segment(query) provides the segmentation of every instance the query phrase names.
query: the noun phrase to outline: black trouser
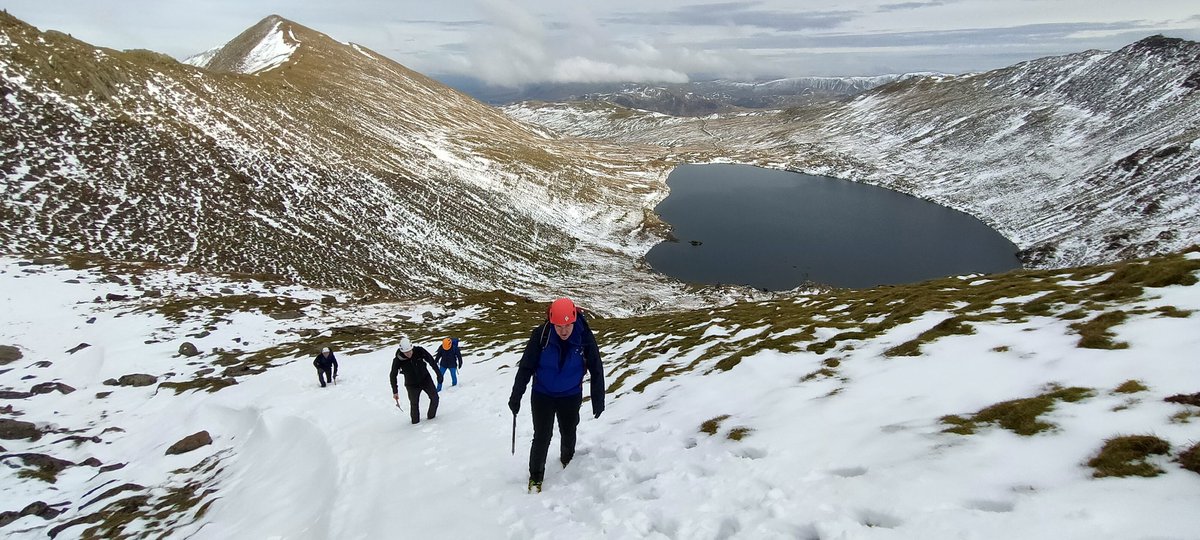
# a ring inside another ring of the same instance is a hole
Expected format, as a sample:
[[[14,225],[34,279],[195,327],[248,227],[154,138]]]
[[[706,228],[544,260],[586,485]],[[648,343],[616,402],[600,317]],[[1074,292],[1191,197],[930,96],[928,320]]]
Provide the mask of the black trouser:
[[[325,387],[327,383],[332,383],[333,376],[332,373],[332,368],[327,368],[317,367],[318,377],[319,382],[321,387]]]
[[[423,382],[421,386],[405,386],[408,395],[410,406],[410,414],[413,425],[419,423],[420,418],[419,409],[419,397],[422,390],[429,396],[430,402],[428,413],[428,419],[435,418],[439,402],[438,393],[432,379],[428,379]]]
[[[543,481],[546,459],[553,432],[555,417],[557,417],[560,436],[560,462],[565,464],[573,458],[576,441],[576,429],[580,419],[580,409],[582,402],[582,395],[563,397],[552,397],[531,391],[531,408],[534,432],[529,461],[530,479],[536,481]]]

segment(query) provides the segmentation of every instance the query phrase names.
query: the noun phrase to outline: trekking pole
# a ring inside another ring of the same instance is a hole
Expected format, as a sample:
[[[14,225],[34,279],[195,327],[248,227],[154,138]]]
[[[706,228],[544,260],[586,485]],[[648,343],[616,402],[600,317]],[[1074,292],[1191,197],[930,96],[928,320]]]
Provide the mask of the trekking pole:
[[[517,420],[515,412],[513,415],[512,444],[512,455],[515,455],[515,442],[516,428]]]

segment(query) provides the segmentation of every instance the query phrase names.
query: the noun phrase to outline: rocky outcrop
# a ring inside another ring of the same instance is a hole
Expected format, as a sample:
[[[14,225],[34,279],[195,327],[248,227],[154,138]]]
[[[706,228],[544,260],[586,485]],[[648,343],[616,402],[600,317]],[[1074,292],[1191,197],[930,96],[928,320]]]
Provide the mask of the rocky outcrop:
[[[208,431],[200,431],[200,432],[190,435],[176,442],[166,451],[166,455],[173,455],[187,453],[207,445],[211,445],[213,441]]]

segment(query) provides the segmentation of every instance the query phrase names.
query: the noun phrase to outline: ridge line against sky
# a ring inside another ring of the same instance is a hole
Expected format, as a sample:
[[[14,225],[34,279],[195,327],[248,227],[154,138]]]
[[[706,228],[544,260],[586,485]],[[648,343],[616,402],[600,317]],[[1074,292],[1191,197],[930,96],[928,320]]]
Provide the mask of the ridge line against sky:
[[[1036,58],[1094,49],[1113,50],[1153,34],[1200,41],[1200,4],[1192,0],[1155,0],[1097,3],[1092,0],[775,0],[718,2],[613,0],[581,6],[553,0],[475,0],[464,2],[353,0],[338,2],[264,0],[191,3],[176,1],[4,0],[7,12],[43,30],[56,29],[97,46],[121,49],[150,49],[181,59],[221,45],[268,15],[276,14],[344,41],[366,46],[428,76],[472,77],[490,85],[512,87],[541,83],[661,82],[676,83],[717,78],[751,80],[806,76],[848,76],[930,71],[957,73],[993,69]]]

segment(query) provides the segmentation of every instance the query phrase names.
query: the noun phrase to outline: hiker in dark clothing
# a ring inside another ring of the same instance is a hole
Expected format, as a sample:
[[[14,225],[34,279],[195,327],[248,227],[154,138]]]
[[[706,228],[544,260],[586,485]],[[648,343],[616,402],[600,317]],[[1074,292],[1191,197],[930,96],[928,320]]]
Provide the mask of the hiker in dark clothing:
[[[325,347],[316,357],[312,363],[317,370],[319,383],[321,387],[326,387],[327,383],[331,383],[336,379],[337,375],[338,364],[335,356],[329,347]]]
[[[390,373],[390,380],[394,399],[399,406],[399,398],[397,382],[397,372],[403,372],[405,388],[407,392],[410,404],[410,414],[413,425],[419,423],[420,418],[419,409],[419,397],[422,390],[428,395],[430,402],[427,418],[431,420],[435,418],[439,402],[439,398],[432,378],[426,364],[434,369],[435,374],[438,367],[431,355],[422,347],[414,347],[408,337],[401,337],[399,349],[393,360]],[[440,374],[437,378],[439,383],[443,380]]]
[[[447,370],[450,372],[452,379],[452,386],[457,386],[457,372],[462,366],[462,356],[458,345],[459,343],[458,338],[444,338],[442,344],[434,355],[438,361],[439,371],[439,381],[437,387],[437,391],[442,391],[442,381]]]
[[[530,399],[534,432],[529,461],[529,491],[540,492],[545,470],[545,463],[552,436],[554,421],[557,416],[560,437],[560,462],[565,469],[574,456],[579,412],[582,402],[582,384],[585,373],[590,374],[591,401],[593,416],[598,419],[604,410],[604,378],[599,350],[593,334],[587,324],[582,311],[576,309],[572,301],[562,297],[551,304],[547,320],[534,330],[519,363],[509,404],[514,416],[519,412],[522,395],[532,377],[533,385]]]

